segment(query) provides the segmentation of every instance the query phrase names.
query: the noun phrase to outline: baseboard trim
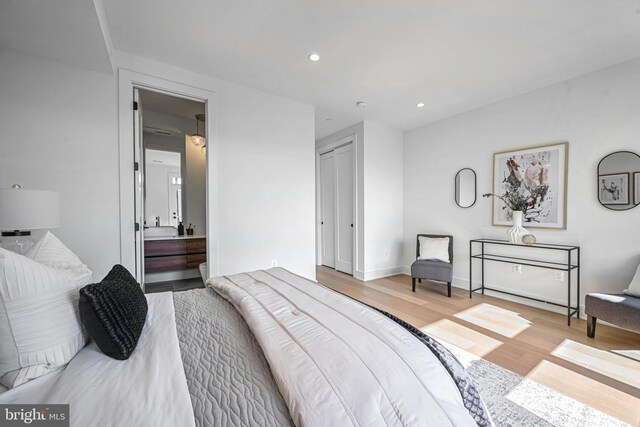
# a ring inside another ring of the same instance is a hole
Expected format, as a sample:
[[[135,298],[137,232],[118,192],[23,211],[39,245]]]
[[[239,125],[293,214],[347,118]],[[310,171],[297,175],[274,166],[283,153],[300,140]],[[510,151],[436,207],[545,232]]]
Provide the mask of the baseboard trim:
[[[377,270],[372,271],[364,272],[363,277],[359,280],[368,281],[388,277],[394,276],[403,273],[404,268],[400,266],[394,267]]]

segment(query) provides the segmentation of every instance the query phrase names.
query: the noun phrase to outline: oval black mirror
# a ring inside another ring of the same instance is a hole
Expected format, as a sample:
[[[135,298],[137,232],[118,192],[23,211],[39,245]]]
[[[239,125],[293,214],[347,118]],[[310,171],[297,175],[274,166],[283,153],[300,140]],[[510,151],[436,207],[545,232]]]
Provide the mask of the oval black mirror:
[[[612,210],[626,210],[631,209],[640,204],[640,156],[634,152],[626,151],[617,151],[606,156],[598,163],[598,200],[605,207]]]
[[[476,174],[471,168],[464,168],[457,172],[455,179],[455,201],[457,205],[463,208],[468,208],[474,205],[476,200]]]

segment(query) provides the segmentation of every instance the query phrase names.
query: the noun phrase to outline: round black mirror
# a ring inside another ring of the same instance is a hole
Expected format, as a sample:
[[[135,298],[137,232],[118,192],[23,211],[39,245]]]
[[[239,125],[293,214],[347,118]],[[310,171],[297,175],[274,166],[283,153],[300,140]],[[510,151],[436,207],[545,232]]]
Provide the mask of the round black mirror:
[[[640,204],[640,155],[629,151],[617,151],[606,156],[599,162],[597,179],[598,197],[599,202],[605,207],[612,210],[626,210],[631,209]]]
[[[455,177],[455,201],[457,205],[463,208],[468,208],[474,205],[476,200],[476,174],[471,168],[466,168],[459,170]]]

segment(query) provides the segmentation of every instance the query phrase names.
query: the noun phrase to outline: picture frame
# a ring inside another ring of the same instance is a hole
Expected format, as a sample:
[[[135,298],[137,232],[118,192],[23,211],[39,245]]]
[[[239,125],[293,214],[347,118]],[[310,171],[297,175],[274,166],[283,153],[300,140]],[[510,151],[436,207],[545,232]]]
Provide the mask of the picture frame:
[[[531,205],[527,211],[523,224],[524,228],[566,229],[567,207],[567,201],[568,141],[552,143],[497,152],[493,156],[493,194],[502,194],[513,185],[519,187],[519,191],[525,196],[530,198]],[[494,197],[492,208],[492,225],[497,226],[512,226],[512,212],[499,197]]]
[[[630,204],[630,173],[626,172],[616,173],[602,174],[598,175],[598,189],[599,201],[604,205],[626,205]]]
[[[633,176],[634,190],[634,204],[636,205],[640,204],[640,172],[634,172]]]

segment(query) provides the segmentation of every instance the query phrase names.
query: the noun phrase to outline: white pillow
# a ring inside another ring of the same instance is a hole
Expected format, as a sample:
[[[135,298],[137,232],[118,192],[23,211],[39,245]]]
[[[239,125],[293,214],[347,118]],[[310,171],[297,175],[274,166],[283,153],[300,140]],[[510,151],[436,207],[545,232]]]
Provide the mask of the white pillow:
[[[635,275],[630,284],[628,288],[628,289],[623,290],[624,293],[632,296],[639,297],[640,297],[640,265],[639,265],[636,271]]]
[[[441,238],[432,238],[421,236],[419,236],[419,260],[433,260],[450,263],[448,247],[449,249],[449,237]]]
[[[78,307],[79,289],[83,284],[71,272],[46,266],[19,254],[0,249],[0,382],[9,389],[58,369],[70,361],[73,357],[86,343],[87,339],[80,322]]]
[[[47,231],[43,237],[25,254],[26,257],[45,265],[54,268],[67,271],[73,275],[78,281],[85,285],[91,282],[92,273],[80,259],[52,233]]]

